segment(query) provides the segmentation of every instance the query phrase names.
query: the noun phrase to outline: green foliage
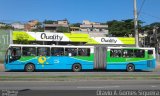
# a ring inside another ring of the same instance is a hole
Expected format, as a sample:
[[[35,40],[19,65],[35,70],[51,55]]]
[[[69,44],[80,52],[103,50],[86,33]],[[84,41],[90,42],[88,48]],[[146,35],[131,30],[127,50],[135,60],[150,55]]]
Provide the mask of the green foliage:
[[[7,30],[13,30],[14,28],[10,25],[6,24],[5,26],[1,26],[0,29]]]
[[[134,23],[133,19],[126,19],[128,20],[123,20],[119,21],[115,20],[109,21],[107,22],[109,31],[109,34],[112,34],[112,36],[119,37],[128,36],[129,34],[133,34],[134,36]],[[139,29],[141,29],[141,24],[144,22],[140,21],[139,20],[138,25]]]
[[[57,21],[51,20],[44,20],[43,23],[46,24],[50,24],[57,23]]]
[[[158,27],[158,30],[160,30],[160,22],[156,22],[152,23],[148,25],[143,26],[143,31],[149,31],[147,32],[152,31],[153,31],[154,27]]]
[[[60,26],[57,28],[57,32],[68,33],[69,32],[69,28],[67,27]]]
[[[70,27],[81,27],[79,26],[83,23],[73,23],[75,24],[71,24]]]
[[[35,25],[36,27],[36,29],[32,29],[31,31],[36,32],[44,32],[44,27],[42,23],[40,22],[39,22]]]
[[[152,27],[152,28],[156,26],[156,27],[160,27],[160,22],[156,22],[151,24],[150,23],[150,27]]]

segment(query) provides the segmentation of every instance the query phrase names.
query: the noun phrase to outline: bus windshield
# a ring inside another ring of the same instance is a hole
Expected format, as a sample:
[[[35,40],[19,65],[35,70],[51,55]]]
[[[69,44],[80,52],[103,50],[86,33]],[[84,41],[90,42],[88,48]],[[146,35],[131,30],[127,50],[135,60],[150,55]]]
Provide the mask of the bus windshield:
[[[21,47],[10,47],[7,52],[6,55],[6,61],[5,59],[6,63],[9,62],[7,61],[12,62],[16,60],[20,59],[21,55]],[[8,59],[9,59],[9,60],[8,61]]]

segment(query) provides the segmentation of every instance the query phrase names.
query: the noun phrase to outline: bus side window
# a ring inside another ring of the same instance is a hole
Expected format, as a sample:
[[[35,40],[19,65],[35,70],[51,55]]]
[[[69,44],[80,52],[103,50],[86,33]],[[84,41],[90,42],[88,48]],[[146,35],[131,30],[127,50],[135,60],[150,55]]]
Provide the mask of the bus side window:
[[[153,50],[148,50],[148,54],[151,55],[153,54]]]
[[[50,56],[50,48],[48,47],[38,47],[37,50],[37,55],[40,56]]]
[[[22,50],[23,56],[36,56],[36,48],[34,47],[23,47]]]
[[[68,56],[77,56],[77,48],[65,48],[65,55]]]
[[[125,57],[129,58],[133,57],[134,53],[133,55],[133,49],[123,49],[123,57]]]
[[[51,56],[64,56],[64,48],[51,48]]]
[[[153,54],[153,50],[148,50],[148,58],[152,58]]]
[[[134,52],[134,56],[140,58],[144,58],[145,56],[145,50],[139,49],[135,49]]]
[[[122,52],[121,49],[111,49],[110,54],[111,57],[121,57]]]
[[[78,48],[78,56],[90,56],[90,48]]]

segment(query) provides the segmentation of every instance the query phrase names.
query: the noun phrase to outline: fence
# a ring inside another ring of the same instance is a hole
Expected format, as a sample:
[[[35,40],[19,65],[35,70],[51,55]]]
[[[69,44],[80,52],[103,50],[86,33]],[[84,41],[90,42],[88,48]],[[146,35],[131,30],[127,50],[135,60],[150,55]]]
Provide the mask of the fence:
[[[11,32],[10,34],[11,31],[7,30],[0,30],[0,61],[3,62],[4,60],[5,54],[9,44],[10,44],[11,39],[10,36]]]

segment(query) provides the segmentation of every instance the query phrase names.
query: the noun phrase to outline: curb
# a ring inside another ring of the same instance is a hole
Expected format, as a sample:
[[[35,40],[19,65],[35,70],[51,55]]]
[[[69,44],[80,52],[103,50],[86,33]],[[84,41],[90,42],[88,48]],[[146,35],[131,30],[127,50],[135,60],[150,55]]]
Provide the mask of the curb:
[[[87,80],[85,81],[90,80],[88,81],[93,80],[160,80],[160,76],[158,75],[154,75],[155,74],[151,75],[121,75],[123,76],[115,75],[96,75],[92,76],[90,75],[86,76],[82,75],[78,76],[0,76],[0,81],[78,81]]]

